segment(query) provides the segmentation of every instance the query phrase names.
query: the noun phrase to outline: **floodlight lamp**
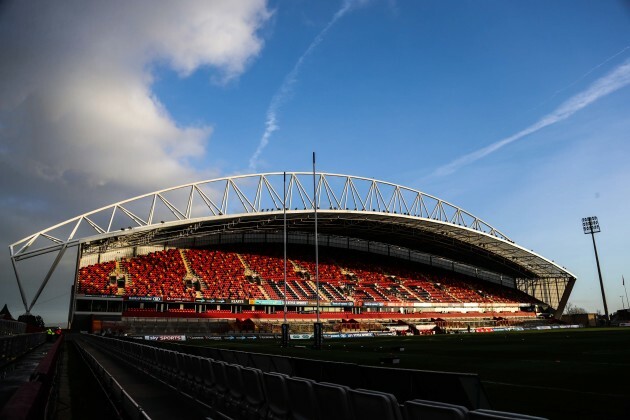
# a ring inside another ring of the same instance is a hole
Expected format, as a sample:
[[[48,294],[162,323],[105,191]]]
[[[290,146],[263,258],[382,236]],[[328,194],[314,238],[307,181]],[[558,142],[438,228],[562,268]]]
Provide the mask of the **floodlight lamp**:
[[[593,233],[597,233],[601,231],[600,228],[597,217],[593,216],[594,217],[587,217],[582,219],[584,233],[587,234]]]

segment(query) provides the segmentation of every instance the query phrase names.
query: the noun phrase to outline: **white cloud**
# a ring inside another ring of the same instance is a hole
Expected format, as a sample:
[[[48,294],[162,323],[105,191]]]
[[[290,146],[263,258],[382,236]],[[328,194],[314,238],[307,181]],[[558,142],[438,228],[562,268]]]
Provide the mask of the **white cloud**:
[[[85,179],[88,185],[101,185],[113,182],[144,187],[169,184],[171,179],[191,179],[188,159],[203,156],[212,128],[205,126],[179,127],[151,92],[152,66],[157,63],[171,67],[185,77],[200,67],[212,67],[222,83],[238,77],[263,46],[256,32],[269,16],[263,1],[105,2],[66,1],[62,2],[16,2],[5,5],[0,24],[3,42],[0,51],[3,63],[0,73],[0,137],[2,162],[49,181],[62,180],[68,174]]]
[[[0,6],[0,166],[1,213],[0,236],[7,244],[40,229],[105,204],[157,189],[205,178],[210,174],[197,172],[190,163],[206,155],[212,127],[207,124],[184,126],[178,125],[151,90],[156,66],[173,69],[183,78],[200,69],[207,70],[213,81],[223,84],[239,77],[261,50],[263,43],[258,33],[270,16],[265,0],[200,0],[168,1],[164,0],[108,1],[63,0],[57,1],[16,1],[4,1]],[[9,260],[1,259],[0,266],[0,294],[13,309],[21,305]]]

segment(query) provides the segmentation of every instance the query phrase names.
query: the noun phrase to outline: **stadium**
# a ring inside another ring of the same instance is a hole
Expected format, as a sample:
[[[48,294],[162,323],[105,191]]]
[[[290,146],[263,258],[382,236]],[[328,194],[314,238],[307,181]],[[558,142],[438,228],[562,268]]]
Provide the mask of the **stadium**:
[[[266,419],[275,418],[342,419],[376,418],[404,420],[430,419],[561,418],[626,418],[628,397],[615,390],[591,393],[592,383],[603,383],[628,368],[622,363],[601,363],[602,342],[609,343],[610,360],[620,360],[628,339],[624,330],[589,330],[556,323],[577,278],[556,263],[515,243],[506,234],[461,208],[412,188],[367,178],[327,173],[279,172],[220,178],[174,187],[111,204],[45,229],[11,245],[11,257],[25,309],[30,313],[54,273],[75,255],[67,331],[63,335],[23,334],[3,338],[13,351],[6,366],[16,366],[18,358],[45,355],[27,381],[14,391],[3,380],[0,395],[10,395],[0,415],[63,414],[69,406],[76,418],[171,418]],[[22,285],[22,266],[37,264],[45,275],[29,306]]]
[[[220,178],[178,186],[121,201],[81,215],[31,235],[11,245],[11,258],[26,311],[31,309],[67,251],[76,250],[77,257],[69,313],[69,325],[72,330],[146,336],[210,335],[227,333],[279,333],[282,322],[288,322],[292,333],[309,333],[315,321],[322,321],[324,334],[371,331],[398,334],[494,328],[540,322],[561,315],[576,278],[560,265],[515,243],[504,233],[459,207],[415,189],[374,179],[329,173],[277,172]],[[46,254],[53,261],[29,307],[20,279],[19,265]]]

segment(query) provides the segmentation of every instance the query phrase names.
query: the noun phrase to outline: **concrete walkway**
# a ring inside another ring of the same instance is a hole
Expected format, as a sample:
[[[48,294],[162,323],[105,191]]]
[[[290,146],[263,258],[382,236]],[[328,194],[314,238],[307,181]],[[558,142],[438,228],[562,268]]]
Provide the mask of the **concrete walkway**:
[[[7,367],[3,377],[0,378],[0,408],[4,406],[19,387],[24,384],[30,381],[31,376],[43,358],[49,351],[53,344],[52,342],[45,342],[28,353],[19,358]]]
[[[202,405],[180,394],[174,390],[140,371],[124,363],[84,341],[80,339],[79,344],[95,357],[98,361],[149,416],[152,420],[191,419],[206,419],[210,417],[209,411]]]

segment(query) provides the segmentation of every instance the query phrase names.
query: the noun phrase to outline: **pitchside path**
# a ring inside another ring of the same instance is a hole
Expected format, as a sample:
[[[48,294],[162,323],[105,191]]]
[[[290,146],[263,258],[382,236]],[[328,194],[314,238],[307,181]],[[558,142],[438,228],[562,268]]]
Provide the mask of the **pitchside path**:
[[[2,408],[20,386],[30,381],[31,376],[35,371],[41,361],[53,345],[51,342],[45,342],[28,353],[22,356],[10,365],[7,368],[6,374],[0,379],[0,408]]]
[[[158,381],[91,345],[84,340],[74,340],[100,363],[147,414],[152,420],[193,419],[206,419],[210,414],[202,406]],[[98,406],[93,408],[98,411]]]

